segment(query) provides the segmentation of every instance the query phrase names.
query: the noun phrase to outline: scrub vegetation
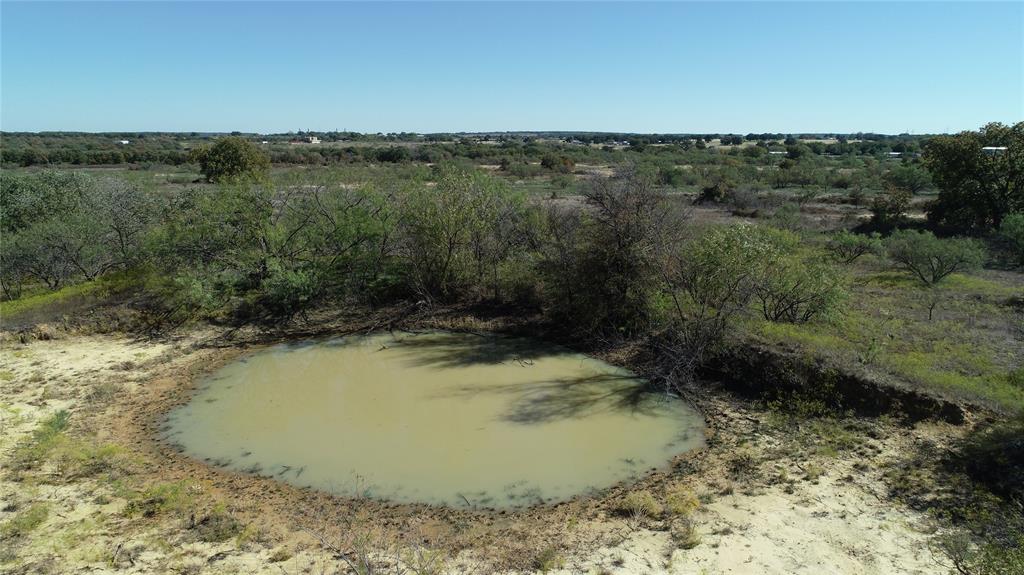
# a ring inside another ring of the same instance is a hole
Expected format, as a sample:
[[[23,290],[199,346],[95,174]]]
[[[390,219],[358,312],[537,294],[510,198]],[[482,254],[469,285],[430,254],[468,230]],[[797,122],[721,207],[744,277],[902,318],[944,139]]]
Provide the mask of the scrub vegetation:
[[[588,351],[627,345],[643,350],[649,376],[668,391],[690,397],[707,392],[706,381],[731,369],[754,373],[765,364],[813,369],[816,376],[774,390],[755,385],[736,388],[762,402],[780,427],[818,430],[825,440],[815,456],[861,448],[844,425],[866,404],[865,393],[900,395],[901,408],[885,415],[913,422],[926,408],[906,403],[908,397],[968,411],[973,428],[965,441],[928,460],[928,472],[969,487],[962,498],[917,498],[909,464],[890,471],[895,496],[943,516],[943,551],[960,573],[1011,573],[1022,552],[1021,512],[1024,370],[1024,125],[991,124],[977,131],[947,136],[832,135],[828,138],[781,134],[654,136],[602,134],[380,135],[333,133],[206,138],[183,134],[131,134],[129,145],[114,144],[120,135],[4,134],[0,179],[0,311],[6,331],[32,335],[41,323],[161,337],[208,324],[273,332],[313,324],[327,309],[361,313],[383,328],[415,312],[458,308],[483,317],[502,313],[528,319],[535,330]],[[114,481],[134,464],[121,449],[69,434],[75,419],[60,411],[12,449],[4,473],[29,475],[43,465],[68,481],[104,474]],[[193,502],[188,484],[131,487],[124,518],[173,516],[204,542],[243,537],[247,526],[218,501]],[[693,516],[703,507],[695,494],[680,487],[666,494],[640,490],[623,495],[614,514],[637,524],[657,519],[670,529],[680,549],[699,547],[702,537]],[[47,519],[47,507],[36,505],[3,524],[4,534],[21,539]],[[546,571],[560,564],[561,549],[547,546],[534,552],[534,568]],[[754,457],[731,470],[736,482],[761,471]],[[814,482],[829,470],[815,463],[799,475]],[[1008,516],[995,530],[989,522],[995,511]],[[307,136],[321,137],[322,144],[296,143]]]

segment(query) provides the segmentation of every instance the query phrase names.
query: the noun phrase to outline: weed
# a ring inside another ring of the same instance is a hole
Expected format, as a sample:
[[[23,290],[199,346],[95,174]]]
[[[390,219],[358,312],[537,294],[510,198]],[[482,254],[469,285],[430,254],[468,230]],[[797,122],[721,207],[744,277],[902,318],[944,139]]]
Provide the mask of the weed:
[[[43,463],[52,451],[64,438],[63,433],[68,425],[70,415],[66,410],[61,410],[45,420],[40,425],[33,433],[31,437],[17,445],[10,459],[9,468],[16,472],[23,471],[34,468]]]
[[[564,565],[564,561],[559,554],[558,549],[553,546],[547,546],[538,552],[533,561],[533,568],[542,573],[546,573],[554,569],[560,568]]]
[[[127,461],[125,452],[121,447],[110,444],[96,444],[89,441],[67,438],[54,448],[51,457],[56,469],[56,473],[65,480],[94,476],[104,472],[115,473],[124,469]]]
[[[132,517],[138,516],[147,517],[152,517],[170,513],[179,515],[183,515],[194,507],[195,499],[193,486],[185,482],[173,482],[154,485],[139,493],[134,494],[125,509],[125,515]]]
[[[759,471],[757,460],[751,452],[744,450],[736,453],[728,462],[728,468],[731,475],[735,479],[755,478]]]
[[[220,506],[217,506],[193,526],[194,533],[197,540],[207,542],[222,542],[240,535],[246,530],[244,525]]]
[[[665,508],[668,513],[674,516],[690,517],[700,506],[701,502],[691,489],[681,485],[670,488],[666,496],[666,503]]]
[[[803,469],[805,474],[805,479],[812,482],[816,482],[825,472],[824,468],[820,465],[816,463],[810,463]]]
[[[123,387],[116,382],[105,381],[98,384],[91,389],[85,399],[91,403],[97,403],[104,404],[110,402],[119,394],[123,391]]]
[[[701,543],[701,536],[694,520],[690,517],[686,517],[672,523],[670,534],[672,539],[676,546],[683,549],[692,549]]]
[[[652,494],[646,491],[635,491],[629,493],[620,503],[617,510],[622,514],[635,519],[652,518],[656,518],[662,514],[663,510],[661,505]]]
[[[285,561],[293,557],[293,553],[286,547],[279,547],[272,552],[268,558],[268,562],[273,563],[277,563]]]
[[[11,539],[23,537],[40,526],[47,518],[49,514],[49,505],[45,503],[36,503],[31,505],[27,508],[19,512],[11,519],[2,525],[0,525],[0,539]]]

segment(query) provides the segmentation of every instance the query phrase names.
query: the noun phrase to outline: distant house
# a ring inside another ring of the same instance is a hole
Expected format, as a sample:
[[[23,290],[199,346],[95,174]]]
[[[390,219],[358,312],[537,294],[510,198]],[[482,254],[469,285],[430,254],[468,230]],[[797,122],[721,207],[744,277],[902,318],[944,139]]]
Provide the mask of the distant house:
[[[122,145],[126,145],[130,144],[130,140],[119,140],[119,143]]]
[[[888,152],[888,156],[893,157],[898,157],[902,156],[902,153],[900,152]]]
[[[1008,148],[1005,146],[986,146],[982,148],[982,152],[987,155],[994,155],[1006,152]]]
[[[310,144],[319,144],[321,141],[318,137],[314,136],[309,136],[306,138],[306,142]]]
[[[771,155],[784,155],[788,153],[784,151],[783,151],[769,151],[768,153]]]

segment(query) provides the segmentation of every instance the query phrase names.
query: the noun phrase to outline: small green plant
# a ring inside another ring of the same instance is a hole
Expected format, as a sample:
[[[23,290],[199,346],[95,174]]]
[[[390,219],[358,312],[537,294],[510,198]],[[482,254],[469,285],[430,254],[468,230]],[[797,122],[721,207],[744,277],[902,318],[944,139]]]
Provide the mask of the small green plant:
[[[127,517],[152,517],[170,513],[182,515],[195,507],[195,497],[189,484],[185,482],[155,484],[139,493],[131,494],[129,502],[124,512]]]
[[[872,215],[872,224],[881,229],[891,229],[901,223],[905,217],[905,213],[909,206],[912,196],[910,192],[900,189],[891,189],[885,193],[876,195],[873,199],[870,208]]]
[[[241,536],[245,531],[245,526],[225,509],[223,505],[218,505],[209,513],[197,522],[193,528],[197,540],[205,542],[221,542],[232,538]]]
[[[45,420],[40,425],[33,433],[31,437],[17,445],[8,465],[12,471],[25,471],[36,467],[46,460],[49,455],[64,439],[63,433],[68,426],[70,415],[67,411],[61,410]]]
[[[11,519],[0,526],[0,539],[11,539],[23,537],[40,526],[47,518],[49,514],[49,506],[45,503],[34,503],[24,510],[19,512]]]
[[[66,438],[53,449],[50,458],[55,464],[57,474],[65,480],[93,476],[106,472],[115,473],[123,469],[126,463],[126,454],[121,447],[110,444],[100,444],[89,441],[70,438]]]

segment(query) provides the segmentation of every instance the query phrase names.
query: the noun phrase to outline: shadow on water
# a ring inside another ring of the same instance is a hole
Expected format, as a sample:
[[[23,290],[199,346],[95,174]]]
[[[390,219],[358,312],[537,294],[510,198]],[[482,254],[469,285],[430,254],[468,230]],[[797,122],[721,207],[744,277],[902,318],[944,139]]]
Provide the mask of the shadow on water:
[[[632,375],[621,374],[597,374],[571,378],[561,378],[535,382],[500,385],[486,383],[467,385],[448,390],[437,397],[458,397],[467,399],[482,393],[511,395],[510,406],[500,418],[505,421],[521,424],[533,424],[548,423],[564,419],[581,418],[602,413],[626,413],[636,416],[655,416],[663,413],[665,399]]]
[[[403,352],[415,356],[405,360],[406,365],[411,367],[452,368],[505,364],[529,367],[534,361],[544,358],[573,355],[572,351],[556,345],[541,345],[534,341],[507,337],[458,333],[436,333],[422,336],[409,336],[401,338],[393,344]]]

